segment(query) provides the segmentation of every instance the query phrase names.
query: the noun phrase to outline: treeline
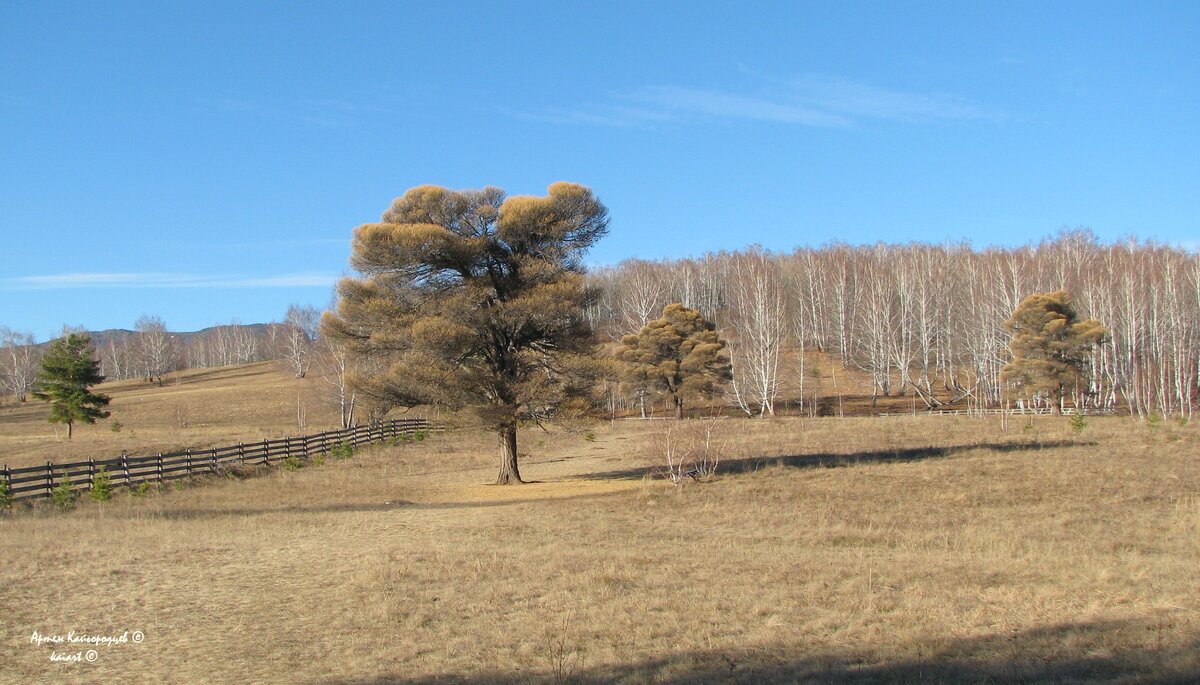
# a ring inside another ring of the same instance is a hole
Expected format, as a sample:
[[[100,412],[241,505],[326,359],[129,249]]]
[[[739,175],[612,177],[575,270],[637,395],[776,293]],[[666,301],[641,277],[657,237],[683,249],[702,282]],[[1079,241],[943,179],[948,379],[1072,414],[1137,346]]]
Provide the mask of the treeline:
[[[211,327],[195,333],[171,333],[163,321],[157,316],[141,317],[132,331],[107,331],[92,335],[103,374],[110,380],[122,380],[138,378],[161,382],[163,374],[178,370],[207,368],[299,357],[298,377],[303,377],[309,366],[309,351],[316,337],[315,324],[318,314],[314,308],[292,309],[306,312],[307,321],[295,321],[291,319],[263,324],[243,324],[236,322]]]
[[[1076,406],[1128,409],[1133,414],[1191,415],[1200,395],[1200,257],[1194,252],[1147,242],[1100,243],[1089,230],[1064,232],[1035,246],[976,250],[967,244],[922,244],[855,246],[838,243],[775,254],[759,248],[660,262],[632,260],[588,274],[597,295],[586,316],[604,339],[616,340],[658,317],[667,303],[679,302],[702,313],[726,333],[734,368],[729,400],[748,414],[770,415],[784,398],[808,406],[830,390],[805,366],[813,351],[830,354],[845,368],[856,368],[870,378],[872,398],[911,392],[932,408],[951,402],[980,408],[1001,406],[1004,396],[999,372],[1010,359],[1005,322],[1023,298],[1033,293],[1065,290],[1073,294],[1078,313],[1107,325],[1111,335],[1092,358],[1091,384],[1074,392]]]
[[[1147,242],[1100,243],[1090,231],[1063,232],[1035,246],[974,250],[969,244],[829,245],[776,254],[757,247],[687,259],[656,261],[631,260],[591,271],[586,278],[595,295],[584,314],[601,341],[616,341],[658,318],[667,304],[677,302],[700,311],[720,329],[728,343],[733,373],[726,400],[749,415],[772,415],[784,400],[813,411],[820,398],[842,392],[810,366],[817,352],[867,377],[872,398],[912,394],[928,407],[1001,407],[1005,395],[999,372],[1010,359],[1005,322],[1023,298],[1035,292],[1069,291],[1081,316],[1103,322],[1111,334],[1091,358],[1091,384],[1072,393],[1075,406],[1127,410],[1131,413],[1191,416],[1200,398],[1200,257],[1196,252]],[[143,316],[132,331],[108,331],[93,338],[102,373],[110,379],[144,378],[159,383],[166,372],[285,358],[298,378],[315,364],[329,384],[346,426],[353,422],[356,399],[352,380],[361,365],[343,347],[318,337],[316,309],[292,306],[282,322],[247,325],[232,323],[192,334],[170,333],[159,316]],[[32,388],[42,349],[31,336],[0,327],[0,379],[7,394],[24,399]],[[609,400],[627,409],[637,404],[636,392],[613,383]]]
[[[133,330],[109,330],[91,333],[90,340],[101,374],[108,380],[144,379],[161,385],[167,373],[189,369],[208,368],[273,360],[285,360],[297,378],[304,378],[314,366],[319,369],[332,403],[339,407],[343,426],[351,426],[355,420],[356,396],[350,385],[350,376],[357,366],[341,347],[317,336],[319,310],[293,304],[282,321],[265,324],[242,324],[235,322],[189,333],[171,332],[161,317],[148,315],[138,318]],[[33,388],[48,343],[38,344],[30,333],[18,332],[0,325],[0,390],[20,401],[26,401]],[[64,333],[85,332],[64,327]],[[379,417],[371,413],[367,418],[373,420]]]

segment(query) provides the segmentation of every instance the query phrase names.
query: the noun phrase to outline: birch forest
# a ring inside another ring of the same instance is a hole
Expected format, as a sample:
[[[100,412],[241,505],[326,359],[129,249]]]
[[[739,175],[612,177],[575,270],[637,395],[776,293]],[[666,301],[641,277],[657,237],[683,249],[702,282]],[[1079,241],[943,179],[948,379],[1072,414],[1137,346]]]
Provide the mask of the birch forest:
[[[856,393],[868,384],[871,401],[906,394],[920,408],[999,408],[1007,397],[999,373],[1010,358],[1004,322],[1025,296],[1038,292],[1068,290],[1081,317],[1099,319],[1112,333],[1092,356],[1090,386],[1076,389],[1073,404],[1092,411],[1114,411],[1144,417],[1153,415],[1191,417],[1200,395],[1200,256],[1194,251],[1134,240],[1102,245],[1090,231],[1076,229],[1034,245],[976,250],[968,244],[922,244],[855,246],[837,243],[780,254],[756,247],[693,258],[658,261],[630,260],[589,273],[597,298],[586,314],[601,338],[615,341],[658,317],[666,304],[677,302],[700,311],[721,329],[729,342],[734,376],[726,400],[751,416],[772,416],[784,406],[815,413],[821,400],[839,392]],[[864,378],[855,389],[836,389],[812,367],[818,359]],[[610,401],[623,405],[631,400],[615,388]]]

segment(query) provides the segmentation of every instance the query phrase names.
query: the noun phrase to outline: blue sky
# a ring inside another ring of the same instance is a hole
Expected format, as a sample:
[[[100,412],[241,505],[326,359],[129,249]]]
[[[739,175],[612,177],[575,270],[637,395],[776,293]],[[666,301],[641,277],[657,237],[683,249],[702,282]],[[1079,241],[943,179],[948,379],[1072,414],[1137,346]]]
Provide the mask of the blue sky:
[[[688,255],[758,243],[780,251],[804,244],[971,240],[976,246],[1024,244],[1069,227],[1090,227],[1104,241],[1128,235],[1197,247],[1200,214],[1200,2],[703,3],[97,2],[6,0],[0,8],[0,323],[47,339],[65,323],[93,328],[131,327],[140,314],[159,314],[174,331],[236,320],[248,323],[280,319],[291,302],[324,306],[347,263],[351,230],[378,217],[405,189],[428,182],[461,189],[497,185],[512,194],[541,193],[556,180],[590,185],[612,212],[611,234],[589,255],[594,264]]]

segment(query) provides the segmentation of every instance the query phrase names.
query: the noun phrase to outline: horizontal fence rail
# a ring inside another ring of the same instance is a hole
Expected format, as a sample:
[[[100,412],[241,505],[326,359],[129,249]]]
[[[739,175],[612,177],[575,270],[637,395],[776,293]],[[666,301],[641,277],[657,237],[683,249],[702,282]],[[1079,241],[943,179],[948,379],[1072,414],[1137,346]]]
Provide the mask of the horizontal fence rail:
[[[422,419],[396,419],[304,436],[258,441],[228,446],[186,450],[147,456],[122,455],[117,458],[59,463],[48,462],[44,465],[16,468],[5,466],[0,476],[8,485],[8,493],[14,501],[52,496],[53,490],[67,482],[72,492],[86,491],[91,488],[95,478],[103,469],[113,487],[122,486],[133,487],[142,483],[169,481],[240,466],[268,465],[293,458],[309,460],[318,455],[327,455],[333,449],[343,444],[355,447],[401,437],[411,438],[414,434],[445,430]]]

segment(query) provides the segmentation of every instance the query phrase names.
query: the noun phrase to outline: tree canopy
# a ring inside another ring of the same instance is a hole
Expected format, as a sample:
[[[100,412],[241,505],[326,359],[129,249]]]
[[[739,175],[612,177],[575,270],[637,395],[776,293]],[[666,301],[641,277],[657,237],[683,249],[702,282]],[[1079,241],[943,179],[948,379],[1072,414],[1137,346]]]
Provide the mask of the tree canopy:
[[[99,372],[99,364],[94,358],[95,351],[90,343],[90,337],[85,334],[72,333],[53,341],[49,350],[43,358],[33,394],[36,398],[50,403],[51,411],[49,419],[50,423],[65,423],[68,428],[68,439],[72,437],[74,422],[93,424],[99,419],[108,417],[110,413],[102,408],[109,404],[110,398],[105,395],[91,392],[89,388],[102,382],[105,378]]]
[[[1087,377],[1089,358],[1095,346],[1104,340],[1109,331],[1096,319],[1081,320],[1071,303],[1071,296],[1065,291],[1032,294],[1023,300],[1004,325],[1013,335],[1009,345],[1013,358],[1001,371],[1001,380],[1017,386],[1025,399],[1043,395],[1053,401],[1056,412],[1060,407],[1068,389]]]
[[[415,187],[396,200],[378,223],[362,225],[354,231],[351,266],[363,276],[339,282],[337,312],[323,316],[322,334],[344,344],[377,371],[357,377],[357,389],[384,407],[430,404],[472,409],[500,438],[501,463],[497,483],[521,483],[517,460],[517,426],[520,419],[544,417],[582,399],[591,393],[598,370],[595,342],[582,316],[589,297],[583,285],[582,254],[607,232],[608,211],[587,187],[569,183],[554,183],[545,197],[506,196],[499,188],[457,191],[435,186]]]
[[[696,310],[687,308],[680,304],[670,304],[665,307],[660,318],[648,323],[637,333],[623,337],[615,357],[625,365],[623,380],[646,389],[663,392],[670,396],[675,408],[676,418],[682,418],[685,398],[711,396],[718,384],[728,381],[730,377],[730,363],[723,351],[726,345],[715,330],[715,326],[709,322]]]

